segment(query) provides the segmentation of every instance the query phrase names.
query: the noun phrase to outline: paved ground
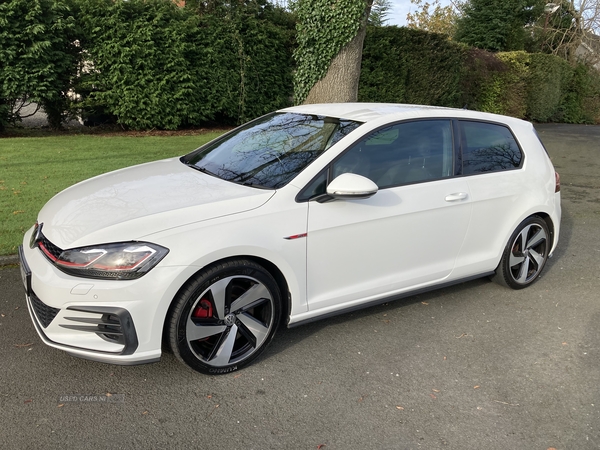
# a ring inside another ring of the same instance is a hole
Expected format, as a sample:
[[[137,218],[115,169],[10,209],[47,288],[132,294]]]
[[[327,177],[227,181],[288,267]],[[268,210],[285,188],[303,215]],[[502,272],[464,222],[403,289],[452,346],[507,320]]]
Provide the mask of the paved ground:
[[[206,449],[541,449],[600,449],[600,127],[540,126],[539,131],[562,177],[564,218],[560,245],[539,283],[518,293],[481,280],[291,330],[283,330],[259,363],[231,376],[207,377],[191,372],[167,354],[159,364],[134,367],[118,367],[80,360],[41,344],[28,317],[17,268],[0,269],[0,448],[135,448],[194,447]],[[68,396],[84,395],[101,396],[109,393],[111,402],[70,402]]]

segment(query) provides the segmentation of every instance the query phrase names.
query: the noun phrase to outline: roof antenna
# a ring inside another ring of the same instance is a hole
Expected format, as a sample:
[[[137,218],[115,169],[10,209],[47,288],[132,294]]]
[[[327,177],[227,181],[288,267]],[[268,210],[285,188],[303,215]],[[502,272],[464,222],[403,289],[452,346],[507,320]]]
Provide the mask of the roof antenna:
[[[468,104],[466,102],[462,109],[465,110],[469,109],[468,108]]]

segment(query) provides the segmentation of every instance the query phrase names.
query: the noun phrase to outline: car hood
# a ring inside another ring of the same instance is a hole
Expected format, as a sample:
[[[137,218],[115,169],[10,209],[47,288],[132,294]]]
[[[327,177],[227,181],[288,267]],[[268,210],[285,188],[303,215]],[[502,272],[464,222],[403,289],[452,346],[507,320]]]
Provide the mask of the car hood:
[[[59,193],[48,202],[39,213],[38,221],[43,224],[43,234],[55,245],[64,249],[96,244],[140,239],[144,236],[166,229],[255,209],[270,199],[275,191],[258,189],[233,183],[205,174],[185,165],[178,159],[168,159],[111,172],[79,183]]]

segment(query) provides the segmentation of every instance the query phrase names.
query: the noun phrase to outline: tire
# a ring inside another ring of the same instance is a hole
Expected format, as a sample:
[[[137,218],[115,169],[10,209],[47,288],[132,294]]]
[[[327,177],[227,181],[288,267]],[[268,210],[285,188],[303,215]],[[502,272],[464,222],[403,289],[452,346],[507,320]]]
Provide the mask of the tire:
[[[512,289],[522,289],[529,286],[537,280],[547,261],[551,243],[549,241],[550,234],[546,222],[538,216],[530,216],[519,225],[510,238],[495,274],[493,280]]]
[[[169,344],[176,357],[192,369],[205,374],[223,374],[235,371],[249,364],[263,352],[273,337],[280,321],[281,311],[281,296],[279,288],[273,276],[261,266],[249,260],[239,259],[228,261],[205,269],[195,275],[185,287],[176,296],[167,319]]]

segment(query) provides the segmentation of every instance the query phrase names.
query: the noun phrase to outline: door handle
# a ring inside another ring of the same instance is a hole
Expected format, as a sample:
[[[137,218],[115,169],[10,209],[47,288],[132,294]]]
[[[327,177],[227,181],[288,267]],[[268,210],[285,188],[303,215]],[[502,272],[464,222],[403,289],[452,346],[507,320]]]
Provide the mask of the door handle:
[[[468,197],[468,194],[463,192],[458,192],[460,193],[456,193],[450,194],[445,197],[445,201],[449,202],[453,202],[465,199]]]

